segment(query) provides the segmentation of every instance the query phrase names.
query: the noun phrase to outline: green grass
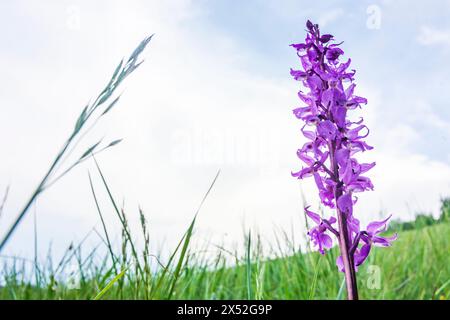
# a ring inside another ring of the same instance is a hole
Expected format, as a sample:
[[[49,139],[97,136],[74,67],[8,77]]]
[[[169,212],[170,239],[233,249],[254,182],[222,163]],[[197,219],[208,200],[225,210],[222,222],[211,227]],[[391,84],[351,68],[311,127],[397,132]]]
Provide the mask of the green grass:
[[[234,264],[230,267],[226,262],[228,253],[220,249],[215,257],[207,257],[203,254],[188,250],[186,239],[189,235],[190,228],[179,246],[185,250],[172,259],[173,267],[161,268],[151,273],[146,267],[142,273],[137,267],[132,255],[128,258],[117,256],[122,261],[122,268],[116,273],[112,267],[101,266],[79,258],[82,275],[79,289],[71,289],[65,284],[55,284],[55,275],[48,267],[39,266],[39,285],[33,285],[33,276],[27,278],[23,271],[24,262],[17,260],[2,271],[3,280],[7,284],[0,289],[0,299],[168,299],[337,299],[345,297],[345,290],[341,289],[343,275],[337,271],[334,263],[337,252],[336,248],[324,256],[314,253],[293,253],[291,249],[272,251],[276,258],[266,259],[262,255],[261,243],[248,235],[245,240],[245,252],[242,258],[234,257]],[[450,262],[449,257],[450,247],[448,239],[450,224],[443,223],[416,230],[400,232],[399,238],[391,248],[376,248],[358,273],[358,282],[361,299],[448,299],[450,294]],[[380,275],[379,288],[372,288],[374,274],[370,270],[378,270]],[[290,244],[286,243],[284,247],[289,248]]]

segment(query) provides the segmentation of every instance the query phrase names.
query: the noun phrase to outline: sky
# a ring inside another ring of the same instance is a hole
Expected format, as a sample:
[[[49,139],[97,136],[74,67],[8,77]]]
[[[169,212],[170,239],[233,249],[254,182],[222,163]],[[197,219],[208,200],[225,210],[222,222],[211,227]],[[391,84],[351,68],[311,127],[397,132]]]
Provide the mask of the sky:
[[[120,89],[123,94],[118,106],[86,137],[85,147],[103,137],[107,140],[122,138],[124,142],[97,157],[116,199],[123,204],[134,229],[139,225],[138,207],[142,208],[149,222],[153,249],[173,246],[187,228],[202,198],[219,169],[221,173],[198,218],[195,236],[197,243],[224,244],[230,248],[243,243],[243,234],[251,229],[270,242],[276,229],[292,230],[299,240],[305,235],[302,192],[307,203],[316,209],[320,206],[312,181],[298,181],[290,175],[301,167],[295,151],[305,142],[299,132],[301,124],[291,113],[300,103],[296,95],[300,85],[290,77],[289,70],[300,65],[295,52],[288,44],[304,40],[306,19],[319,23],[323,32],[336,35],[356,71],[357,94],[368,98],[369,104],[361,111],[371,131],[368,142],[376,148],[361,158],[378,162],[370,174],[376,190],[362,194],[354,211],[363,223],[391,214],[396,218],[407,220],[422,212],[438,215],[441,197],[450,196],[450,89],[450,21],[450,1],[294,1],[252,0],[239,3],[224,0],[114,1],[19,1],[0,2],[0,25],[2,73],[0,80],[0,143],[2,150],[0,165],[0,196],[8,185],[10,190],[0,221],[0,235],[4,233],[38,183],[70,132],[81,109],[103,88],[120,59],[130,53],[146,35],[156,34],[144,54],[145,62]],[[5,250],[6,255],[31,255],[34,249],[34,216],[36,221],[39,256],[45,256],[50,247],[58,255],[72,242],[80,241],[93,229],[102,230],[89,185],[88,172],[92,175],[99,201],[116,244],[119,240],[119,225],[91,160],[73,171],[41,196],[19,227]],[[94,234],[87,240],[87,246],[94,246],[102,240]]]

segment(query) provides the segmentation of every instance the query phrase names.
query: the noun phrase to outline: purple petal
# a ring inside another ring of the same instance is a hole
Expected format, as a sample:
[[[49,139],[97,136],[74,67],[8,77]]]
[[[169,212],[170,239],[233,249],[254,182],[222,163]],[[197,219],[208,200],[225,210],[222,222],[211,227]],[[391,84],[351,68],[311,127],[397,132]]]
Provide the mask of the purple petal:
[[[305,72],[304,71],[291,69],[290,73],[291,75],[292,76],[293,76],[295,80],[304,79],[307,77],[307,73]]]
[[[332,246],[332,241],[331,237],[326,234],[323,233],[319,235],[320,240],[324,248],[330,249]]]
[[[376,164],[377,163],[373,162],[371,163],[364,163],[360,165],[360,172],[361,174],[366,172],[373,168]]]
[[[313,91],[318,89],[322,89],[323,87],[323,83],[322,79],[318,76],[314,74],[314,75],[307,77],[307,80],[306,80],[309,86]]]
[[[321,222],[321,218],[318,214],[313,212],[308,209],[309,207],[309,206],[305,208],[304,207],[305,212],[312,220],[318,224],[322,223]]]
[[[325,163],[325,162],[327,159],[329,155],[329,152],[327,151],[325,152],[321,155],[319,160],[317,161],[322,164]]]
[[[315,162],[315,160],[311,157],[304,151],[300,149],[297,151],[297,155],[299,159],[300,159],[308,165],[308,166],[312,166]]]
[[[320,37],[320,41],[323,43],[327,43],[328,42],[332,39],[333,39],[333,35],[329,34],[325,34]]]
[[[298,172],[294,173],[291,172],[291,175],[294,177],[298,177],[296,178],[301,179],[312,176],[314,169],[311,167],[306,167],[308,168],[304,168]]]
[[[363,141],[350,141],[349,146],[351,149],[352,147],[352,154],[357,153],[355,152],[362,151],[371,150],[374,148]]]
[[[344,272],[344,266],[342,256],[339,256],[336,260],[336,264],[338,268],[339,271]]]
[[[335,217],[331,216],[328,220],[329,223],[332,224],[333,224],[337,221]]]
[[[334,47],[328,50],[326,54],[326,58],[331,61],[334,61],[339,58],[340,55],[344,54],[344,51],[341,49],[337,47]]]
[[[360,224],[359,220],[355,218],[351,215],[350,214],[347,221],[349,226],[349,230],[355,234],[358,234],[360,231]]]
[[[390,219],[392,215],[391,215],[382,221],[375,221],[368,224],[366,230],[369,235],[374,235],[378,234],[386,230],[388,220]]]
[[[299,119],[303,119],[309,112],[310,114],[311,108],[309,107],[301,107],[293,110],[294,115]]]
[[[315,125],[319,122],[319,118],[318,117],[314,115],[309,115],[311,116],[306,116],[303,120],[305,121],[307,125]]]
[[[310,105],[314,104],[314,99],[309,95],[311,94],[305,94],[301,91],[298,92],[298,97],[305,103],[308,105]]]
[[[348,185],[352,183],[351,182],[357,178],[358,174],[359,173],[355,172],[354,167],[351,161],[349,161],[344,165],[346,166],[341,167],[339,171],[339,175],[343,182]]]
[[[366,177],[362,176],[358,176],[356,179],[352,179],[352,181],[347,183],[346,190],[350,192],[362,192],[368,190],[373,190],[373,185],[370,179]]]
[[[336,151],[335,156],[336,160],[339,165],[339,166],[344,167],[347,162],[348,162],[350,155],[350,150],[348,149],[342,148]]]
[[[367,258],[370,252],[371,248],[372,247],[368,244],[365,244],[361,247],[362,248],[356,251],[354,257],[354,262],[356,266],[358,266],[362,264]]]
[[[331,140],[335,138],[336,136],[337,130],[334,124],[329,120],[324,120],[326,121],[321,121],[317,126],[317,131],[319,134],[321,136],[327,140]]]
[[[394,234],[394,235],[390,237],[386,237],[374,236],[372,237],[372,241],[375,246],[386,247],[391,246],[391,242],[395,241],[397,238],[397,234]]]
[[[366,125],[362,125],[350,130],[348,130],[347,135],[348,139],[353,140],[366,138],[369,134],[369,130]],[[367,131],[366,133],[360,136],[359,133],[362,129],[366,129]]]
[[[353,203],[352,198],[350,194],[344,194],[338,198],[337,203],[338,208],[343,212],[347,214],[347,216],[351,216],[352,214]]]
[[[348,99],[353,95],[354,89],[356,86],[355,84],[351,84],[345,91],[346,98]]]
[[[342,73],[349,67],[351,63],[351,59],[349,58],[347,61],[347,62],[341,64],[338,69],[337,72],[338,73]]]
[[[290,46],[294,48],[298,51],[300,51],[306,49],[307,45],[303,43],[298,43],[300,44],[291,44]]]
[[[309,20],[307,20],[306,26],[310,32],[313,32],[314,30],[314,24]]]
[[[334,118],[337,125],[341,128],[345,127],[345,118],[347,113],[347,109],[344,107],[340,106],[332,109],[333,118]]]
[[[316,133],[314,131],[304,130],[304,126],[301,130],[301,131],[306,138],[311,140],[315,140],[316,138]]]
[[[322,178],[318,173],[314,173],[314,179],[319,190],[323,190],[325,189]]]

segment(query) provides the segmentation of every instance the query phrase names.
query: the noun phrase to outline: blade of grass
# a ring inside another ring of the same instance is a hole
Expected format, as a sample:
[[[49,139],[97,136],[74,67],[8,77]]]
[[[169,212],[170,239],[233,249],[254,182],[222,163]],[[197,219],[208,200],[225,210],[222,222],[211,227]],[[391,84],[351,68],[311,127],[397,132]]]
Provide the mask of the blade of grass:
[[[39,285],[40,283],[40,278],[39,273],[40,275],[40,271],[38,263],[38,243],[37,224],[37,219],[36,206],[34,209],[33,225],[34,237],[34,269],[36,285]]]
[[[251,280],[252,271],[251,266],[251,231],[249,231],[247,239],[246,262],[246,270],[247,290],[247,299],[252,301],[253,297],[252,295]]]
[[[168,300],[170,300],[173,294],[175,287],[176,283],[177,283],[186,253],[191,239],[194,226],[195,225],[196,217],[194,217],[188,229],[184,238],[184,241],[182,249],[175,270],[173,274],[173,279],[170,285],[169,293],[167,297]]]
[[[450,284],[450,280],[446,281],[440,288],[438,288],[434,294],[436,296],[437,296]]]
[[[179,277],[180,272],[190,241],[197,216],[205,201],[213,187],[220,173],[219,169],[216,175],[206,193],[203,198],[195,214],[190,226],[187,231],[184,237],[185,238],[183,246],[174,274],[174,278],[171,285],[169,293],[167,299],[170,299],[174,291],[175,286],[177,281]]]
[[[6,188],[2,201],[0,207],[0,218],[2,217],[2,213],[3,213],[4,206],[7,200],[10,188],[9,184]]]
[[[315,271],[313,280],[312,285],[311,285],[308,299],[310,300],[314,299],[317,282],[319,272],[320,264],[322,259],[319,259],[322,257],[318,257],[317,263],[315,265]]]
[[[128,269],[129,268],[125,268],[118,274],[102,289],[93,299],[93,300],[97,300],[101,299],[104,294],[119,280],[125,275],[125,273]]]
[[[130,232],[129,232],[127,224],[121,212],[118,207],[106,180],[95,157],[93,157],[95,163],[99,173],[102,181],[107,192],[109,198],[118,217],[121,223],[126,237],[129,242],[131,247],[132,253],[136,260],[136,266],[141,276],[144,276],[143,271],[139,263],[138,255],[133,241],[132,240]]]
[[[88,173],[89,181],[92,193],[96,206],[102,225],[105,235],[108,249],[110,253],[113,264],[113,268],[117,274],[116,263],[116,259],[114,254],[113,251],[111,243],[103,216],[97,199],[93,185],[91,176],[89,172]]]
[[[342,279],[341,283],[337,296],[336,295],[336,300],[342,300],[343,292],[344,292],[345,282],[345,278],[343,278],[343,281]]]

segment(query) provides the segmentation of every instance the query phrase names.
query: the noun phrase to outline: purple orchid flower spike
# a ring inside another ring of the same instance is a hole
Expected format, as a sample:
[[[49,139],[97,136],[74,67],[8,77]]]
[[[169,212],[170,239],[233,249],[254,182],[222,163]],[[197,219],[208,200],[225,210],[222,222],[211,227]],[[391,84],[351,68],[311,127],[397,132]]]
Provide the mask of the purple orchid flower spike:
[[[353,214],[353,208],[357,201],[356,193],[373,190],[374,186],[366,174],[375,166],[375,162],[369,163],[360,163],[356,157],[358,153],[374,149],[364,141],[370,133],[362,118],[355,120],[349,118],[349,113],[367,103],[367,99],[354,94],[356,85],[353,83],[356,70],[349,70],[351,60],[341,60],[344,52],[340,47],[341,43],[334,43],[334,37],[329,34],[320,35],[319,25],[306,21],[307,33],[305,42],[290,45],[295,49],[300,60],[300,68],[289,71],[294,79],[301,82],[302,88],[297,95],[303,104],[293,110],[294,115],[304,123],[300,133],[308,140],[296,153],[303,164],[302,168],[291,175],[299,179],[313,177],[317,186],[322,204],[336,211],[336,218],[323,219],[307,207],[304,212],[317,224],[307,232],[314,245],[321,254],[325,254],[326,250],[331,248],[333,243],[331,233],[336,236],[341,254],[337,260],[338,269],[344,271],[349,299],[357,299],[356,268],[365,262],[373,246],[389,247],[397,236],[386,238],[378,235],[386,230],[388,218],[382,221],[369,223],[365,231],[360,231],[360,222]],[[337,228],[332,227],[336,222]]]

